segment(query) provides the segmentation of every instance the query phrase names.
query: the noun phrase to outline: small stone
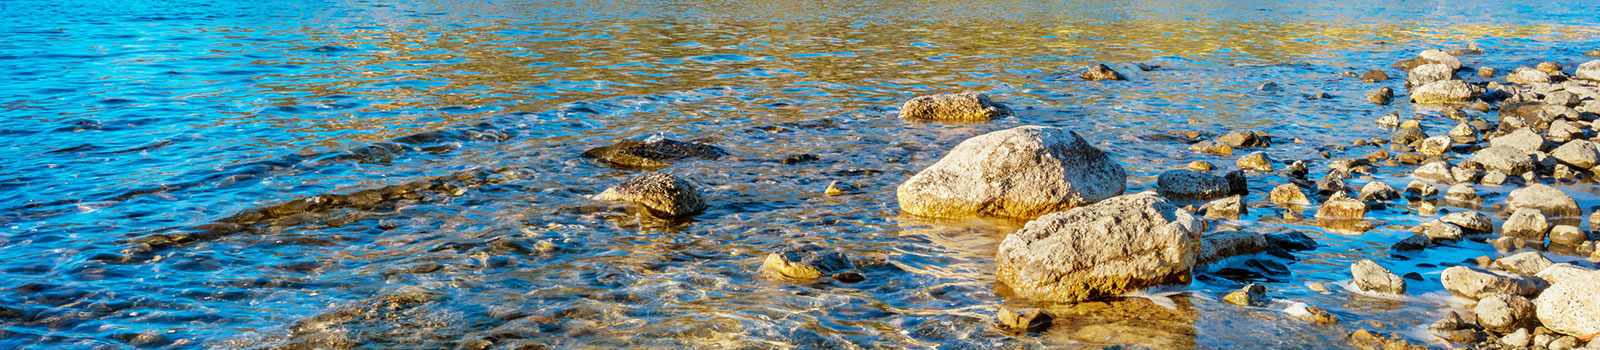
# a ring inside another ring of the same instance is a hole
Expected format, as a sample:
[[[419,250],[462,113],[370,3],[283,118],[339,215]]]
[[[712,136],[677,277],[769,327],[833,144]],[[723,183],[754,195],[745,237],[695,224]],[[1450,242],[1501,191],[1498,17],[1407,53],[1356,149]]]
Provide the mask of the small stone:
[[[1493,262],[1494,266],[1510,272],[1526,276],[1534,276],[1555,264],[1552,261],[1544,257],[1541,253],[1529,251],[1509,256],[1498,259]]]
[[[1090,81],[1116,81],[1125,80],[1124,76],[1103,64],[1098,64],[1087,69],[1084,73],[1080,74],[1080,78]]]
[[[1260,284],[1252,283],[1239,290],[1231,292],[1224,297],[1225,301],[1230,304],[1240,306],[1264,306],[1267,301],[1266,288]]]
[[[1418,180],[1414,180],[1406,186],[1404,190],[1408,195],[1423,198],[1432,197],[1438,195],[1438,189],[1432,185]]]
[[[1465,184],[1457,184],[1450,187],[1446,192],[1445,198],[1458,201],[1471,201],[1477,199],[1477,192],[1471,185]]]
[[[915,97],[903,103],[898,115],[901,119],[940,121],[983,122],[1012,114],[1012,109],[1005,105],[993,102],[987,94],[976,92],[959,92]]]
[[[652,215],[669,218],[685,217],[701,212],[707,208],[706,200],[700,192],[699,186],[671,174],[661,173],[650,173],[632,178],[607,189],[596,197],[602,200],[633,202],[649,210]]]
[[[1236,161],[1236,165],[1243,169],[1266,173],[1273,172],[1273,160],[1263,152],[1257,151],[1243,156]]]
[[[1233,155],[1233,149],[1228,145],[1216,141],[1208,140],[1196,143],[1190,146],[1188,149],[1194,151],[1212,153],[1222,155]]]
[[[1543,72],[1536,69],[1532,69],[1524,67],[1519,67],[1510,72],[1506,77],[1507,83],[1522,85],[1529,85],[1541,83],[1548,83],[1551,81],[1549,73]]]
[[[1292,204],[1308,205],[1310,202],[1305,193],[1298,186],[1291,184],[1282,184],[1275,187],[1269,194],[1269,201],[1273,203]]]
[[[1517,237],[1499,237],[1488,241],[1497,251],[1507,253],[1521,251],[1527,248],[1527,240]]]
[[[1548,104],[1559,105],[1569,107],[1576,107],[1580,105],[1583,98],[1572,92],[1566,91],[1558,91],[1545,95],[1544,102]]]
[[[1439,219],[1439,221],[1456,225],[1462,229],[1464,233],[1477,235],[1484,234],[1489,234],[1493,232],[1494,228],[1492,219],[1488,216],[1482,213],[1474,211],[1462,211],[1460,212],[1450,213]]]
[[[785,248],[777,252],[769,254],[764,261],[760,271],[761,276],[774,280],[780,280],[804,282],[813,280],[855,268],[842,251],[811,244],[804,244]]]
[[[1317,248],[1319,245],[1315,239],[1299,231],[1288,231],[1290,232],[1267,234],[1265,237],[1268,243],[1288,251],[1296,251],[1311,250]]]
[[[1443,161],[1436,161],[1424,165],[1413,170],[1412,176],[1419,179],[1442,183],[1450,183],[1454,181],[1454,177],[1451,172],[1449,164]]]
[[[1368,82],[1374,82],[1381,81],[1389,79],[1388,75],[1384,72],[1380,70],[1370,70],[1361,74],[1359,77],[1360,80]]]
[[[1369,292],[1385,294],[1404,294],[1406,290],[1406,281],[1370,259],[1362,259],[1351,265],[1350,269],[1355,284],[1359,290]]]
[[[1462,319],[1460,315],[1453,311],[1447,315],[1429,326],[1429,332],[1436,336],[1453,342],[1462,343],[1472,343],[1477,341],[1477,334],[1470,323]]]
[[[1208,217],[1225,219],[1238,220],[1242,214],[1247,213],[1247,209],[1240,195],[1233,195],[1205,203],[1199,208],[1199,212]]]
[[[1400,193],[1393,187],[1381,181],[1371,181],[1362,187],[1357,199],[1366,200],[1391,200],[1400,198]]]
[[[1367,91],[1365,95],[1369,102],[1379,105],[1387,105],[1391,103],[1394,97],[1394,93],[1393,90],[1387,87]]]
[[[1528,296],[1538,292],[1540,285],[1533,279],[1520,276],[1505,276],[1464,266],[1456,266],[1445,269],[1441,276],[1441,283],[1446,289],[1459,296],[1472,299],[1480,299],[1494,294],[1501,293]]]
[[[1553,340],[1546,346],[1550,350],[1567,350],[1575,348],[1578,343],[1578,339],[1572,336],[1563,336]]]
[[[1477,316],[1479,324],[1488,330],[1502,333],[1534,326],[1534,304],[1526,298],[1521,296],[1506,294],[1495,294],[1479,301],[1474,310]]]
[[[1307,314],[1301,317],[1316,324],[1329,325],[1337,324],[1339,321],[1338,317],[1317,306],[1307,306],[1305,310]]]
[[[1573,77],[1577,79],[1593,81],[1600,81],[1600,60],[1593,60],[1579,65],[1575,71]]]
[[[1560,74],[1563,68],[1559,63],[1547,61],[1537,64],[1536,69],[1551,75]]]
[[[1186,170],[1170,170],[1159,175],[1157,181],[1157,192],[1163,197],[1175,200],[1186,201],[1205,201],[1231,195],[1247,194],[1247,188],[1244,176],[1241,172],[1236,171],[1220,176]]]
[[[1214,167],[1212,163],[1204,161],[1194,161],[1187,164],[1187,169],[1195,171],[1204,172],[1208,172],[1214,169]]]
[[[1581,211],[1574,199],[1560,190],[1544,184],[1534,184],[1525,188],[1512,191],[1507,198],[1508,205],[1506,210],[1514,212],[1520,208],[1529,208],[1538,210],[1548,216],[1559,217],[1573,217],[1581,215]]]
[[[1424,139],[1428,137],[1419,127],[1403,125],[1393,133],[1390,138],[1390,142],[1399,145],[1408,145],[1414,142]]]
[[[1532,158],[1528,156],[1527,152],[1507,146],[1494,146],[1477,151],[1473,155],[1472,160],[1481,164],[1488,170],[1498,170],[1510,175],[1520,175],[1534,170],[1535,164]]]
[[[1040,309],[1034,308],[1016,310],[1012,310],[1002,306],[998,311],[996,317],[996,326],[1003,330],[1014,333],[1038,333],[1047,330],[1053,322],[1053,316]]]
[[[1456,141],[1463,143],[1470,143],[1476,140],[1479,135],[1478,131],[1476,129],[1465,123],[1461,123],[1449,130],[1448,133]]]
[[[1492,79],[1495,75],[1495,71],[1493,68],[1485,67],[1480,67],[1477,73],[1478,76],[1484,78],[1490,78]]]
[[[1448,136],[1437,136],[1428,138],[1421,141],[1417,148],[1418,152],[1426,156],[1439,156],[1444,154],[1449,151],[1452,144],[1452,139]]]
[[[1431,239],[1426,236],[1420,235],[1411,235],[1391,246],[1390,248],[1397,251],[1421,251],[1431,244]]]
[[[1484,174],[1480,182],[1485,185],[1490,185],[1497,186],[1507,183],[1508,177],[1505,172],[1498,170],[1492,170]]]
[[[1564,120],[1554,120],[1547,129],[1548,141],[1555,143],[1565,143],[1572,140],[1586,138],[1586,133],[1580,128]]]
[[[1401,121],[1398,112],[1391,112],[1380,117],[1376,120],[1376,124],[1383,127],[1387,127],[1391,128],[1398,127]]]
[[[1455,70],[1448,66],[1437,64],[1423,64],[1408,70],[1405,83],[1406,87],[1417,87],[1429,83],[1440,81],[1458,79],[1455,74]]]
[[[1318,292],[1325,293],[1330,292],[1326,285],[1320,282],[1312,282],[1307,285],[1308,289]]]
[[[1548,149],[1544,138],[1529,128],[1522,128],[1505,135],[1490,140],[1491,147],[1498,147],[1502,146],[1509,147],[1524,152],[1541,152]]]
[[[1413,103],[1429,105],[1461,103],[1465,102],[1477,95],[1472,86],[1460,80],[1443,80],[1425,84],[1412,90],[1411,99]]]
[[[1502,336],[1500,340],[1501,344],[1511,347],[1518,348],[1527,346],[1531,340],[1531,336],[1529,334],[1527,329],[1523,328],[1509,334]]]
[[[1543,242],[1550,227],[1548,220],[1542,213],[1537,210],[1528,208],[1522,208],[1512,211],[1511,215],[1506,219],[1502,225],[1502,236],[1521,238],[1528,241]]]
[[[1330,197],[1318,210],[1315,217],[1320,220],[1339,220],[1362,219],[1367,209],[1366,204],[1358,200],[1349,197],[1342,192],[1339,192]]]
[[[1587,234],[1577,227],[1569,225],[1556,225],[1550,228],[1548,237],[1551,243],[1570,247],[1574,247],[1583,243],[1587,238]]]
[[[1422,224],[1425,233],[1423,234],[1433,241],[1458,241],[1462,239],[1464,235],[1463,230],[1459,227],[1453,224],[1437,221]]]
[[[1339,192],[1344,192],[1348,190],[1344,179],[1348,177],[1347,173],[1338,170],[1331,171],[1320,179],[1315,184],[1318,194],[1331,194]]]
[[[825,190],[824,193],[829,196],[835,196],[842,195],[846,193],[846,188],[851,188],[851,186],[847,184],[844,184],[838,181],[832,181]]]
[[[1252,130],[1234,130],[1215,138],[1214,141],[1220,142],[1235,148],[1243,149],[1254,148],[1265,148],[1271,145],[1270,137],[1264,133]]]

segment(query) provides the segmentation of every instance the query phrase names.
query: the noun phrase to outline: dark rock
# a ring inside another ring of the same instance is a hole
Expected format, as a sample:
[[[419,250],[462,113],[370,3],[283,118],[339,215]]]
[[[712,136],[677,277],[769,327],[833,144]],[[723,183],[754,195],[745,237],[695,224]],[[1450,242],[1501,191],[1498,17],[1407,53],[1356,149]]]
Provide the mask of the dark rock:
[[[1080,74],[1080,78],[1090,81],[1125,80],[1124,76],[1108,67],[1103,64],[1098,64],[1088,68],[1084,73]]]
[[[1422,235],[1411,235],[1391,246],[1390,248],[1397,251],[1419,251],[1424,250],[1427,246],[1431,244],[1431,240],[1427,237]]]
[[[1387,105],[1391,103],[1394,97],[1394,93],[1393,90],[1387,87],[1367,91],[1365,95],[1369,102],[1380,105]]]
[[[796,154],[787,156],[779,160],[779,163],[784,164],[789,164],[789,165],[812,161],[819,159],[819,157],[813,154]]]
[[[643,169],[652,170],[668,166],[670,162],[686,159],[697,159],[716,160],[727,154],[721,149],[713,145],[691,142],[684,142],[666,139],[657,139],[652,141],[625,140],[612,145],[589,150],[583,153],[584,157],[597,159],[616,167],[628,169]]]
[[[1170,170],[1159,175],[1157,181],[1157,191],[1164,197],[1175,200],[1184,201],[1204,201],[1231,195],[1239,195],[1248,193],[1243,174],[1238,172],[1231,172],[1223,176],[1219,176],[1187,170]]]
[[[1363,73],[1358,78],[1363,81],[1372,82],[1383,81],[1389,79],[1386,73],[1380,70],[1370,70]]]
[[[1265,306],[1268,300],[1266,288],[1262,284],[1252,283],[1244,287],[1228,294],[1223,298],[1227,303],[1239,306]]]
[[[1014,333],[1036,333],[1043,332],[1050,327],[1053,321],[1053,316],[1039,309],[1033,308],[1016,310],[1012,310],[1002,306],[997,313],[996,318],[996,326],[1003,330]]]
[[[760,270],[761,276],[771,279],[778,280],[798,281],[802,282],[815,280],[822,277],[841,273],[856,268],[841,250],[828,248],[813,244],[802,244],[794,246],[787,247],[766,257]]]
[[[1289,251],[1296,251],[1311,250],[1320,247],[1316,240],[1302,232],[1298,231],[1290,231],[1286,232],[1269,234],[1265,235],[1266,240],[1271,244]]]

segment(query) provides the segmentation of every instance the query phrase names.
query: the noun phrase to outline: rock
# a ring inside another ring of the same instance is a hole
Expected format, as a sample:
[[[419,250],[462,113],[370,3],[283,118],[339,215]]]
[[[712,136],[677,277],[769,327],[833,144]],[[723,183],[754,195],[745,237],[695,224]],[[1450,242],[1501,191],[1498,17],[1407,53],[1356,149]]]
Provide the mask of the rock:
[[[1549,283],[1553,284],[1587,274],[1595,273],[1595,270],[1590,269],[1567,263],[1553,264],[1536,274],[1536,277]]]
[[[1369,259],[1361,259],[1350,266],[1354,284],[1361,291],[1384,294],[1405,294],[1406,288],[1406,282],[1399,276]]]
[[[1549,236],[1550,243],[1570,247],[1574,247],[1583,243],[1587,238],[1587,234],[1577,227],[1569,225],[1556,225],[1550,228]]]
[[[1265,306],[1268,299],[1266,292],[1266,288],[1260,284],[1252,283],[1238,290],[1234,291],[1228,294],[1223,298],[1225,302],[1233,305],[1242,306]]]
[[[1551,80],[1548,73],[1537,70],[1524,67],[1520,67],[1515,69],[1506,76],[1506,81],[1513,84],[1524,85],[1528,85],[1540,83],[1549,83]]]
[[[760,271],[760,275],[769,279],[805,282],[832,275],[844,273],[855,268],[842,251],[811,244],[802,244],[785,248],[766,257]]]
[[[1116,81],[1125,80],[1124,76],[1103,64],[1098,64],[1087,69],[1084,73],[1080,74],[1080,78],[1090,81],[1104,81],[1109,80]]]
[[[1282,184],[1275,187],[1269,194],[1269,201],[1273,203],[1292,204],[1308,205],[1310,202],[1306,195],[1298,186],[1291,184]]]
[[[1559,105],[1569,107],[1575,107],[1580,105],[1581,97],[1569,91],[1558,91],[1545,95],[1544,102],[1548,104]]]
[[[1479,235],[1492,233],[1494,229],[1492,219],[1486,215],[1475,211],[1463,211],[1448,214],[1438,220],[1441,222],[1453,224],[1461,228],[1465,234],[1470,234]]]
[[[1342,192],[1335,194],[1322,204],[1315,216],[1318,220],[1358,220],[1363,218],[1367,208],[1365,203],[1349,197]]]
[[[903,103],[899,113],[900,118],[905,119],[935,121],[979,122],[987,121],[1012,114],[1012,110],[1005,105],[993,102],[988,95],[977,92],[963,92],[959,93],[949,93],[915,97]]]
[[[1236,165],[1243,169],[1266,173],[1273,172],[1273,160],[1263,152],[1257,151],[1245,155],[1241,157],[1236,161]]]
[[[1512,212],[1502,225],[1502,236],[1521,238],[1528,241],[1543,242],[1550,227],[1548,220],[1540,211],[1529,208],[1522,208]]]
[[[1315,185],[1318,193],[1323,194],[1330,194],[1340,192],[1344,192],[1348,190],[1344,179],[1349,176],[1345,172],[1337,170],[1333,170],[1317,181]]]
[[[1204,201],[1231,195],[1247,194],[1246,180],[1241,172],[1231,172],[1223,176],[1219,176],[1186,170],[1170,170],[1159,175],[1157,181],[1157,192],[1167,198],[1180,201]]]
[[[1506,135],[1494,138],[1490,140],[1491,147],[1509,147],[1524,152],[1539,152],[1549,150],[1543,137],[1528,128],[1522,128],[1514,131]]]
[[[1204,161],[1194,161],[1187,164],[1186,168],[1190,170],[1202,172],[1207,172],[1212,171],[1214,167],[1212,163]]]
[[[933,217],[966,217],[982,215],[1027,219],[1080,206],[1121,194],[1125,189],[1126,173],[1123,167],[1073,132],[1051,127],[1024,126],[989,133],[966,140],[956,146],[941,160],[913,176],[897,188],[898,201],[904,213]]]
[[[1456,79],[1454,72],[1456,71],[1447,66],[1439,64],[1425,64],[1413,68],[1407,71],[1406,86],[1411,87],[1421,86],[1428,83],[1439,81]]]
[[[1495,294],[1479,301],[1474,310],[1477,316],[1478,324],[1489,330],[1502,333],[1532,327],[1535,319],[1533,303],[1521,296],[1506,294]]]
[[[1271,145],[1270,137],[1264,133],[1259,132],[1252,130],[1233,130],[1214,139],[1214,141],[1223,143],[1235,148],[1245,149],[1250,148],[1265,148]]]
[[[647,209],[653,215],[669,218],[687,217],[707,209],[706,201],[702,195],[698,186],[674,175],[662,173],[648,173],[627,180],[609,188],[598,195],[598,199],[616,201],[633,202]]]
[[[1412,176],[1419,179],[1448,184],[1454,181],[1449,165],[1443,161],[1436,161],[1424,165],[1413,170]]]
[[[1311,250],[1317,248],[1319,245],[1316,240],[1302,232],[1296,231],[1291,231],[1287,232],[1269,234],[1265,235],[1266,240],[1271,244],[1289,251],[1296,251]]]
[[[1380,70],[1370,70],[1361,74],[1359,77],[1360,80],[1368,82],[1372,82],[1383,81],[1389,79],[1386,73]]]
[[[1417,57],[1420,61],[1429,63],[1445,65],[1452,70],[1459,70],[1463,67],[1459,60],[1459,59],[1440,49],[1429,49],[1419,53]]]
[[[1256,90],[1263,91],[1277,91],[1282,89],[1277,83],[1269,81],[1259,85],[1256,88]]]
[[[1527,346],[1531,340],[1531,336],[1529,335],[1528,330],[1524,328],[1525,329],[1517,329],[1516,331],[1501,337],[1500,342],[1504,345],[1515,348],[1518,348]]]
[[[1470,184],[1456,184],[1447,189],[1445,197],[1451,200],[1467,202],[1477,199],[1477,192]]]
[[[1432,241],[1458,241],[1462,239],[1464,235],[1463,231],[1460,227],[1453,224],[1437,221],[1422,224],[1424,235],[1428,237]]]
[[[1419,127],[1413,126],[1405,126],[1403,125],[1392,134],[1390,139],[1391,143],[1398,145],[1408,145],[1414,142],[1424,139],[1428,137]]]
[[[1053,322],[1053,317],[1049,314],[1040,309],[1034,308],[1014,310],[1002,306],[998,311],[996,317],[996,326],[1001,329],[1013,333],[1038,333],[1043,332],[1049,328]]]
[[[1551,156],[1563,163],[1584,169],[1590,169],[1600,164],[1600,148],[1597,148],[1595,144],[1586,140],[1573,140],[1557,148],[1551,152]]]
[[[1188,149],[1193,151],[1211,153],[1222,155],[1232,155],[1233,153],[1232,147],[1226,144],[1216,141],[1209,140],[1203,141],[1191,145]]]
[[[1449,151],[1452,145],[1451,137],[1447,136],[1437,136],[1422,140],[1416,150],[1423,155],[1432,157],[1442,155]]]
[[[1556,75],[1561,74],[1563,67],[1559,63],[1548,61],[1542,62],[1536,65],[1536,69],[1543,72],[1547,73],[1551,75]]]
[[[1363,186],[1357,198],[1363,200],[1391,200],[1400,198],[1400,193],[1393,187],[1381,181],[1372,181]]]
[[[1509,175],[1519,175],[1534,170],[1534,161],[1527,153],[1518,149],[1506,146],[1494,146],[1474,152],[1472,160],[1481,164],[1487,169],[1501,171]]]
[[[1200,213],[1209,218],[1216,218],[1238,220],[1242,214],[1246,214],[1248,210],[1243,201],[1242,196],[1238,195],[1232,195],[1203,204],[1199,209]]]
[[[1394,97],[1394,93],[1392,89],[1387,87],[1384,87],[1368,91],[1365,95],[1369,102],[1380,105],[1387,105],[1391,103]]]
[[[1432,243],[1431,239],[1426,236],[1420,235],[1411,235],[1394,244],[1390,248],[1397,251],[1419,251],[1423,250]]]
[[[1195,262],[1196,266],[1207,265],[1229,257],[1259,253],[1267,250],[1271,247],[1265,236],[1255,232],[1247,231],[1223,231],[1206,235],[1201,238],[1201,248]]]
[[[1577,338],[1570,336],[1563,336],[1555,339],[1549,342],[1546,348],[1550,350],[1569,350],[1574,348],[1577,346],[1578,342]]]
[[[1291,162],[1285,171],[1286,175],[1296,178],[1303,178],[1309,174],[1309,170],[1304,161],[1297,160],[1292,162]]]
[[[846,188],[852,188],[852,186],[842,183],[838,181],[832,181],[824,191],[824,194],[830,196],[835,196],[842,195],[846,193]]]
[[[1300,317],[1315,324],[1328,325],[1338,324],[1339,320],[1338,317],[1317,306],[1306,306],[1304,312]]]
[[[1495,75],[1495,69],[1488,67],[1480,67],[1477,73],[1478,76],[1483,78],[1492,79]]]
[[[1530,278],[1519,276],[1505,276],[1464,266],[1454,266],[1444,270],[1441,276],[1441,282],[1446,289],[1459,296],[1472,299],[1480,299],[1499,293],[1527,296],[1539,293],[1539,283]]]
[[[1529,208],[1539,210],[1547,216],[1562,217],[1573,217],[1581,215],[1581,211],[1574,199],[1556,188],[1542,184],[1534,184],[1525,188],[1511,191],[1507,201],[1508,205],[1506,210],[1513,212],[1520,208]]]
[[[1576,69],[1573,77],[1577,79],[1593,81],[1600,81],[1600,60],[1593,60],[1579,65]]]
[[[1429,326],[1429,332],[1434,335],[1452,342],[1461,343],[1475,343],[1480,339],[1477,331],[1471,323],[1464,320],[1457,312],[1452,311],[1445,317],[1434,323]]]
[[[1477,129],[1466,123],[1461,123],[1448,131],[1448,135],[1454,138],[1457,142],[1466,141],[1461,143],[1470,143],[1476,140],[1479,135]]]
[[[1428,83],[1414,89],[1411,94],[1411,99],[1413,103],[1420,104],[1442,104],[1463,103],[1477,95],[1471,85],[1459,80],[1443,80]]]
[[[1077,301],[1096,297],[1116,295],[1156,285],[1187,282],[1201,244],[1199,240],[1204,223],[1151,192],[1144,192],[1107,199],[1095,204],[1046,215],[1030,222],[1023,228],[1008,235],[998,247],[996,280],[1010,287],[1021,298],[1049,301]]]
[[[1504,252],[1514,252],[1526,249],[1528,242],[1524,239],[1516,237],[1501,237],[1488,240],[1488,243],[1495,247],[1497,251]]]
[[[1480,170],[1481,166],[1470,160],[1462,162],[1460,166],[1451,167],[1450,170],[1451,176],[1453,181],[1459,183],[1470,183],[1478,181],[1484,173]],[[1476,168],[1467,167],[1468,165],[1475,166]],[[1449,193],[1447,190],[1447,196]]]
[[[1432,185],[1426,183],[1419,180],[1414,180],[1406,186],[1405,191],[1408,196],[1414,196],[1422,198],[1432,197],[1438,195],[1438,189]]]
[[[1538,320],[1548,329],[1563,334],[1580,337],[1590,337],[1600,332],[1600,296],[1600,274],[1589,273],[1572,277],[1553,284],[1533,300]]]
[[[1516,254],[1498,259],[1493,262],[1494,266],[1507,271],[1521,275],[1528,276],[1534,276],[1555,264],[1538,252],[1529,251]]]
[[[1391,112],[1380,117],[1374,122],[1380,126],[1387,127],[1391,128],[1398,127],[1401,121],[1398,112]]]
[[[1509,179],[1508,175],[1504,172],[1499,170],[1492,170],[1484,174],[1480,182],[1485,185],[1489,185],[1498,186],[1506,183]]]
[[[686,159],[700,159],[715,160],[727,154],[721,149],[713,145],[691,142],[684,142],[667,139],[657,139],[648,141],[630,140],[622,141],[612,145],[591,149],[583,153],[583,157],[598,159],[613,166],[626,169],[643,169],[652,170],[668,166],[670,162]]]

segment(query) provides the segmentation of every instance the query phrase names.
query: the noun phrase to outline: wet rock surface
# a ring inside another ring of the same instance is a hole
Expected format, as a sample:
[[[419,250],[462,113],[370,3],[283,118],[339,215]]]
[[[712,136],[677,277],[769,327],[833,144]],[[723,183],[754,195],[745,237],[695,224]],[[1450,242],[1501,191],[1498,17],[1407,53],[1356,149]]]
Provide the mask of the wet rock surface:
[[[897,188],[898,200],[902,210],[912,214],[934,217],[996,216],[1027,219],[1084,205],[1121,194],[1126,186],[1126,171],[1102,151],[1090,145],[1074,132],[1048,127],[1026,126],[993,132],[963,141],[938,162],[919,172]]]
[[[685,217],[704,211],[707,207],[707,203],[698,185],[671,174],[661,173],[651,173],[629,179],[609,188],[597,195],[598,199],[604,200],[630,202],[638,204],[658,216],[669,218]]]
[[[1111,198],[1091,205],[1041,217],[1006,237],[998,249],[996,278],[1022,297],[1035,300],[1056,301],[1076,301],[1119,294],[1146,287],[1186,281],[1199,249],[1202,224],[1192,216],[1150,191]]]
[[[1008,106],[994,102],[987,94],[976,92],[961,92],[923,96],[919,96],[906,101],[901,105],[899,116],[905,119],[935,121],[980,122],[1011,115],[1013,111]]]
[[[672,162],[688,159],[697,159],[716,160],[726,155],[725,151],[718,147],[707,144],[692,142],[686,142],[667,139],[656,139],[647,141],[635,140],[624,140],[612,145],[591,149],[582,153],[584,157],[596,159],[616,167],[631,169],[644,169],[648,170],[657,169],[669,166]]]

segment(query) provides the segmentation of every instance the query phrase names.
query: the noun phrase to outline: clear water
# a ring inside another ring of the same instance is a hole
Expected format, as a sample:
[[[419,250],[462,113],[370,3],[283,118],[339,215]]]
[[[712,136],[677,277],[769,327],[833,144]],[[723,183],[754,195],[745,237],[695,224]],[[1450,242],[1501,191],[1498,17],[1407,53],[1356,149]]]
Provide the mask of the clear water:
[[[1331,149],[1326,146],[1388,134],[1370,121],[1389,110],[1421,116],[1432,134],[1454,124],[1425,107],[1367,104],[1361,93],[1378,86],[1337,74],[1383,68],[1423,49],[1479,43],[1488,54],[1462,57],[1467,65],[1508,70],[1549,60],[1573,67],[1600,44],[1596,2],[1092,1],[375,1],[9,1],[0,4],[0,264],[0,348],[615,348],[619,347],[864,348],[1096,347],[1124,343],[1160,348],[1339,348],[1342,334],[1357,327],[1409,334],[1459,302],[1438,286],[1438,265],[1495,253],[1474,242],[1397,257],[1383,250],[1423,220],[1402,205],[1374,215],[1383,225],[1362,235],[1327,232],[1306,221],[1285,221],[1261,199],[1282,177],[1252,174],[1252,211],[1243,220],[1217,223],[1269,232],[1302,229],[1324,245],[1287,262],[1290,274],[1239,278],[1213,266],[1171,310],[1139,298],[1057,307],[1063,318],[1045,334],[1012,338],[988,325],[997,305],[1027,305],[995,294],[992,272],[995,245],[1018,223],[988,220],[929,220],[899,215],[893,187],[968,136],[1030,123],[1074,128],[1130,168],[1130,192],[1152,188],[1155,174],[1199,159],[1230,165],[1233,158],[1196,154],[1160,133],[1253,128],[1304,141],[1269,148],[1277,159],[1305,159],[1323,170],[1322,149],[1351,158],[1374,148]],[[587,197],[636,172],[610,169],[577,154],[625,138],[711,139],[732,157],[678,163],[666,170],[705,183],[712,208],[691,222],[670,224]],[[755,272],[764,254],[797,242],[815,242],[873,261],[861,283],[788,284],[763,281]],[[1019,111],[1016,116],[982,124],[923,124],[893,118],[898,103],[917,94],[982,90]],[[1306,283],[1346,281],[1349,262],[1370,257],[1400,273],[1419,272],[1407,302],[1311,291]],[[237,215],[288,202],[429,181],[455,172],[454,190],[399,194],[370,206],[327,206],[270,220],[239,221]],[[1239,283],[1225,278],[1266,281],[1277,301],[1269,308],[1237,308],[1216,300]],[[1297,302],[1323,306],[1344,320],[1339,326],[1315,326],[1279,311]],[[1073,69],[1104,62],[1132,78],[1125,82],[1081,82]],[[862,188],[853,194],[828,198],[821,190],[836,179]],[[1509,189],[1483,188],[1486,212],[1495,213]],[[1403,187],[1406,169],[1384,167],[1374,179]],[[1586,208],[1597,204],[1593,185],[1567,185]],[[821,159],[792,165],[775,161],[802,152]],[[1257,91],[1268,80],[1282,90]]]

